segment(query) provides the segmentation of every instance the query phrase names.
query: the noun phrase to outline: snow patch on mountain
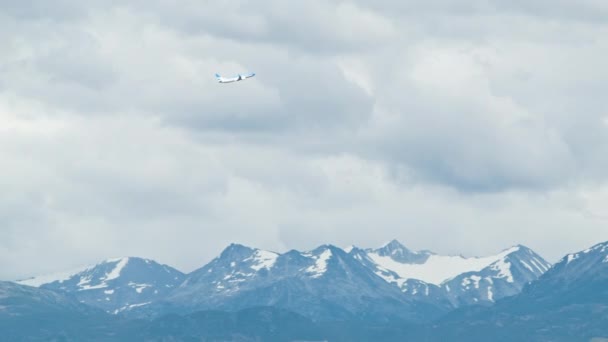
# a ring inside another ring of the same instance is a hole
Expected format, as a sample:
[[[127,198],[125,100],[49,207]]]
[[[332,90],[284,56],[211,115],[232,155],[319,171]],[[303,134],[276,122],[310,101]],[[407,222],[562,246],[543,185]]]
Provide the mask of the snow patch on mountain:
[[[116,315],[116,314],[133,309],[134,308],[145,306],[151,304],[151,302],[144,302],[146,303],[129,304],[122,307],[113,311],[112,313]]]
[[[548,271],[551,266],[550,264],[545,261],[542,261],[537,258],[538,257],[534,257],[529,260],[531,264],[533,264],[536,268],[536,269],[542,273]]]
[[[16,281],[16,283],[23,285],[35,287],[39,287],[45,284],[56,282],[62,282],[68,280],[75,275],[82,272],[89,270],[95,266],[84,266],[69,270],[61,272],[59,272],[43,275],[21,280]]]
[[[328,260],[332,257],[332,253],[330,249],[325,249],[320,255],[316,256],[311,256],[316,260],[314,265],[311,266],[306,269],[306,272],[310,274],[312,278],[318,278],[322,276],[327,270],[327,264]]]
[[[498,273],[497,277],[500,278],[506,278],[507,282],[512,283],[514,282],[513,276],[511,272],[511,263],[508,262],[501,258],[501,259],[493,263],[490,267],[493,270],[498,271]]]
[[[386,269],[379,267],[378,266],[378,270],[376,270],[375,274],[382,278],[387,282],[390,283],[395,283],[400,287],[409,279],[402,278],[395,276],[395,274]]]
[[[560,259],[556,265],[562,264],[566,267],[571,264],[576,264],[572,267],[577,267],[578,263],[589,255],[597,255],[602,256],[600,255],[606,254],[605,258],[603,262],[608,262],[608,243],[600,243],[584,250],[576,253],[572,253],[567,255]]]
[[[523,266],[531,272],[534,272],[534,270],[529,264],[522,260],[521,262]]]
[[[129,286],[134,289],[137,293],[142,293],[142,291],[146,288],[152,287],[152,285],[148,284],[140,284],[133,282],[129,282],[128,285]]]
[[[258,249],[254,253],[250,258],[243,260],[248,261],[253,260],[254,264],[250,268],[256,271],[263,269],[270,269],[275,265],[276,261],[279,256],[280,255],[276,253]]]
[[[95,285],[90,285],[91,281],[95,280],[92,274],[82,275],[77,285],[79,287],[79,291],[84,291],[107,288],[109,286],[107,282],[119,278],[122,271],[129,261],[128,257],[121,258],[109,259],[101,263],[100,265],[107,264],[115,264],[113,268],[103,276],[99,279],[100,283]]]
[[[479,287],[479,282],[481,279],[481,277],[473,275],[473,276],[468,277],[463,279],[462,284],[463,287],[465,287],[469,288],[472,283],[477,290]]]
[[[592,252],[596,252],[603,253],[607,251],[608,251],[608,243],[600,243],[585,250],[581,253],[587,254]]]
[[[105,279],[106,281],[116,279],[120,276],[121,272],[127,264],[129,262],[129,258],[127,257],[122,257],[124,258],[112,259],[106,261],[109,262],[116,262],[116,265],[112,271],[107,274],[106,273]]]
[[[461,274],[474,271],[477,272],[502,259],[509,254],[516,251],[520,248],[516,246],[503,251],[496,255],[485,257],[474,257],[466,258],[462,256],[454,256],[430,255],[424,264],[406,264],[394,260],[389,256],[382,256],[372,252],[367,254],[371,260],[383,269],[393,271],[402,279],[417,279],[432,284],[439,285],[445,281],[455,277]],[[388,279],[385,275],[383,278]],[[496,267],[502,267],[502,265]]]
[[[568,264],[573,261],[577,259],[579,256],[578,252],[577,254],[568,254],[567,257],[567,261],[566,263]]]

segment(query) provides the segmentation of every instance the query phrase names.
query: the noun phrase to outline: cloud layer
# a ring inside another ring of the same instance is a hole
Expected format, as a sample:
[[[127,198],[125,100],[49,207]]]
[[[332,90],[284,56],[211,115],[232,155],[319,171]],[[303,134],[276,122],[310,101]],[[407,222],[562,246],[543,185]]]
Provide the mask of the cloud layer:
[[[608,109],[603,98],[608,82],[608,35],[607,6],[601,1],[558,2],[432,1],[417,5],[395,1],[294,1],[287,3],[271,0],[252,3],[236,0],[205,3],[186,0],[177,5],[165,0],[118,2],[4,1],[0,4],[0,176],[0,279],[12,279],[124,255],[151,257],[188,271],[205,263],[231,241],[280,251],[311,248],[320,243],[373,246],[396,237],[411,248],[472,255],[490,253],[523,242],[550,259],[607,238]],[[218,85],[212,75],[218,72],[227,75],[254,70],[259,76],[241,84]]]

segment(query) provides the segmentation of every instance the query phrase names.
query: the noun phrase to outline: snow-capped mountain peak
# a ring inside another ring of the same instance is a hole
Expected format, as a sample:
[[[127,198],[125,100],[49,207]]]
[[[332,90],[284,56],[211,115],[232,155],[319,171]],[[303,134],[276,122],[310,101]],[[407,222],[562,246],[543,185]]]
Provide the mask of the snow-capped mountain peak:
[[[274,265],[279,255],[278,253],[262,250],[256,249],[252,255],[252,256],[243,261],[253,261],[250,267],[256,271],[263,269],[271,269]]]
[[[403,292],[417,297],[426,296],[445,297],[455,306],[495,300],[519,292],[526,283],[537,278],[549,269],[549,263],[525,246],[517,245],[504,250],[497,254],[483,257],[472,257],[441,255],[427,251],[415,252],[410,251],[397,241],[394,240],[380,248],[361,250],[353,249],[350,254],[371,269],[387,282],[398,286]]]
[[[223,250],[220,255],[219,258],[224,259],[228,259],[239,258],[244,256],[249,255],[254,251],[254,248],[253,248],[246,246],[240,244],[232,243]]]
[[[127,264],[128,263],[130,258],[128,257],[122,257],[120,258],[110,259],[105,262],[108,263],[115,263],[115,264],[114,268],[110,272],[106,274],[104,280],[111,280],[115,279],[119,277],[121,272]],[[145,263],[148,260],[144,260]]]
[[[47,284],[54,283],[62,283],[70,279],[79,274],[88,274],[85,277],[81,277],[78,283],[80,290],[86,290],[107,287],[106,281],[112,280],[118,278],[123,269],[129,261],[130,257],[121,257],[119,258],[113,258],[105,260],[95,265],[89,266],[85,266],[66,271],[39,276],[17,281],[19,284],[37,287]],[[99,283],[95,285],[89,285],[94,278],[98,279]]]
[[[122,271],[129,262],[130,258],[128,257],[122,257],[120,258],[115,258],[106,260],[98,264],[94,267],[84,271],[77,285],[80,291],[104,288],[108,288],[108,282],[116,279],[120,277]]]
[[[562,258],[556,265],[564,263],[567,265],[571,264],[574,261],[580,258],[581,256],[594,255],[601,257],[604,256],[608,257],[608,242],[603,242],[605,243],[600,243],[580,252],[574,253],[569,254]]]
[[[579,252],[566,255],[553,266],[552,272],[552,277],[565,277],[561,280],[567,281],[569,279],[577,279],[596,273],[601,268],[606,267],[608,270],[608,242],[604,242],[595,245],[589,248]]]
[[[390,251],[395,250],[404,250],[409,251],[407,248],[396,239],[393,239],[383,244],[379,249],[385,249]]]
[[[347,253],[350,253],[353,249],[357,248],[357,247],[353,245],[350,245],[342,249]]]
[[[245,246],[238,244],[231,244],[222,251],[220,255],[201,268],[190,273],[184,282],[180,287],[185,288],[201,287],[205,291],[210,291],[215,294],[222,293],[233,293],[240,290],[242,286],[252,281],[258,276],[263,277],[274,268],[280,255],[274,252]]]
[[[415,264],[421,264],[425,262],[433,253],[426,251],[411,251],[398,241],[395,239],[385,244],[381,247],[376,249],[368,249],[367,252],[381,257],[386,257],[391,259],[396,262],[400,263]]]
[[[318,278],[322,276],[327,270],[328,264],[328,260],[332,258],[333,254],[331,248],[322,248],[322,252],[318,253],[318,249],[316,254],[309,254],[312,259],[314,260],[314,264],[306,268],[306,272],[313,278]]]
[[[463,273],[442,283],[442,287],[446,290],[448,297],[455,306],[474,304],[482,302],[493,302],[499,299],[519,293],[527,283],[535,280],[550,268],[550,264],[530,249],[521,245],[517,245],[503,251],[495,256],[495,260],[482,269]]]
[[[238,309],[253,305],[279,305],[319,318],[334,311],[334,307],[341,307],[345,318],[365,312],[371,304],[384,313],[383,303],[387,300],[397,305],[388,311],[399,312],[399,305],[426,305],[432,312],[439,313],[450,308],[482,302],[488,302],[519,293],[525,284],[537,278],[551,266],[530,249],[520,245],[514,246],[494,255],[483,257],[472,257],[441,255],[426,251],[412,251],[394,240],[377,249],[348,248],[348,252],[333,245],[323,245],[306,252],[292,250],[282,254],[232,243],[209,263],[186,276],[178,271],[150,260],[131,257],[109,259],[94,265],[55,275],[24,280],[21,284],[35,284],[44,288],[72,293],[81,301],[113,313],[136,314],[158,310],[165,305],[195,310],[208,309]],[[608,247],[596,247],[564,259],[572,264],[580,261],[585,253],[608,260]]]
[[[264,269],[268,270],[273,267],[279,254],[274,252],[245,246],[240,244],[231,244],[222,251],[219,257],[215,258],[211,263],[226,264],[233,268],[237,267],[237,263],[241,267],[245,266],[247,268],[257,271]]]
[[[167,299],[168,306],[173,307],[187,306],[192,311],[210,309],[236,310],[252,306],[279,306],[316,318],[334,315],[338,310],[341,318],[354,317],[370,310],[393,311],[403,315],[402,305],[406,307],[410,305],[408,299],[396,288],[379,278],[367,267],[338,247],[331,245],[322,245],[312,250],[303,252],[292,250],[281,254],[231,245],[220,256],[201,268],[191,273],[187,278]],[[390,310],[379,304],[389,302]],[[428,310],[440,310],[431,306]]]
[[[140,304],[165,295],[173,288],[179,285],[184,280],[184,274],[168,266],[159,264],[152,260],[133,257],[123,257],[105,260],[93,266],[84,267],[76,270],[19,281],[20,284],[73,293],[81,302],[102,308],[109,312],[120,312],[136,304]]]
[[[64,271],[46,274],[25,279],[14,281],[17,283],[23,285],[34,287],[39,287],[45,284],[56,282],[62,283],[77,274],[85,271],[95,266],[87,265],[89,266],[83,266]]]

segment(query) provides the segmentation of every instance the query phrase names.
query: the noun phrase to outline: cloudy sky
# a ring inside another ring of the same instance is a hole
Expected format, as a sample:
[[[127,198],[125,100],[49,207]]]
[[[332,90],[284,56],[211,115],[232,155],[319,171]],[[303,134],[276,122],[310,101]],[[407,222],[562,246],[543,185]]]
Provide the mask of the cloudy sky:
[[[188,271],[203,265],[232,241],[271,250],[310,249],[320,244],[377,246],[395,237],[412,249],[430,249],[442,254],[487,255],[521,242],[553,261],[565,254],[608,239],[608,63],[608,2],[601,0],[473,1],[347,1],[273,0],[171,1],[167,0],[95,1],[0,0],[0,279],[13,279],[62,269],[123,255],[149,257]],[[255,70],[256,78],[237,84],[217,85],[214,73],[230,75]]]

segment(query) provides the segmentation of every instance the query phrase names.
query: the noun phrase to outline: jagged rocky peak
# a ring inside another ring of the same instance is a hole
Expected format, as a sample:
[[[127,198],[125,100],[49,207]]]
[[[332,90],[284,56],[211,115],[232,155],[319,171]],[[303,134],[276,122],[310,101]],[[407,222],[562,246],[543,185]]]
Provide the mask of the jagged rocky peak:
[[[329,264],[335,258],[343,258],[347,255],[343,250],[335,246],[331,245],[322,245],[311,251],[303,253],[304,256],[313,260],[313,264],[306,268],[306,274],[313,278],[318,278],[322,276],[327,272]]]
[[[395,261],[402,263],[413,264],[421,264],[425,262],[432,253],[428,251],[411,251],[397,240],[394,239],[379,248],[375,249],[371,249],[365,250],[369,253],[373,253],[379,255],[377,256],[389,257]]]
[[[252,254],[255,250],[254,248],[248,247],[240,244],[232,243],[224,249],[220,255],[220,258],[224,259],[228,258],[229,259],[237,259],[246,257]]]
[[[608,277],[608,242],[603,242],[579,252],[569,254],[565,256],[555,264],[549,272],[547,272],[546,277],[554,279],[564,283],[568,283],[577,279],[589,277],[594,278]]]
[[[219,258],[220,260],[240,263],[243,263],[257,271],[261,268],[271,268],[280,254],[274,252],[255,248],[253,248],[238,244],[231,244],[222,252]]]
[[[342,255],[346,253],[344,250],[336,246],[329,244],[325,244],[320,246],[309,252],[304,252],[304,254],[309,254],[316,255],[324,253],[332,253],[330,254],[335,255],[339,254]]]
[[[265,273],[273,269],[280,255],[277,253],[233,243],[226,247],[220,254],[220,255],[204,266],[190,273],[185,281],[184,286],[191,286],[195,284],[212,285],[214,289],[234,290],[236,288],[240,287],[240,284],[249,280],[258,275],[259,272]]]
[[[506,263],[507,262],[514,263],[516,267],[518,263],[536,277],[540,276],[542,274],[551,268],[551,264],[544,259],[539,255],[529,248],[523,245],[516,245],[505,251],[507,252],[504,259]]]
[[[608,263],[608,242],[604,242],[595,245],[585,250],[576,253],[572,253],[567,255],[559,261],[555,266],[564,264],[564,266],[575,264],[585,260],[586,259],[601,259],[601,262]]]

